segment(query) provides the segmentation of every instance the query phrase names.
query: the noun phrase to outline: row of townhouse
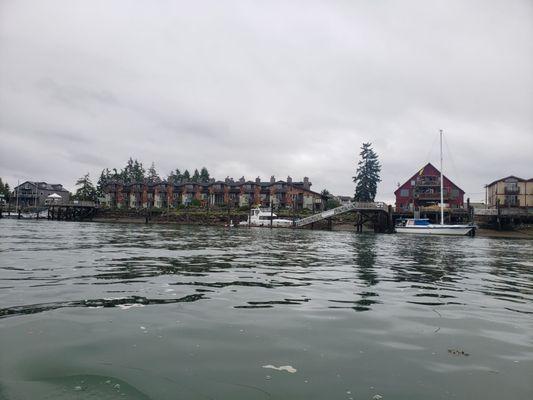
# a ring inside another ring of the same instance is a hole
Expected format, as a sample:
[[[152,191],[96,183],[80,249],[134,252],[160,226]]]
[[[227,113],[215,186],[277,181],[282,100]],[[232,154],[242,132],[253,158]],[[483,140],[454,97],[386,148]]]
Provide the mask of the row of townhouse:
[[[321,194],[310,190],[311,183],[306,176],[301,182],[294,182],[289,176],[286,181],[277,180],[272,176],[270,181],[264,182],[259,177],[254,181],[247,181],[243,178],[237,181],[227,178],[223,181],[211,181],[207,183],[191,182],[174,182],[170,181],[126,183],[115,181],[108,182],[104,187],[106,204],[112,208],[162,208],[182,206],[187,206],[195,202],[203,207],[210,206],[215,207],[219,206],[235,208],[241,207],[260,206],[267,207],[272,205],[277,208],[287,208],[295,210],[305,210],[320,211],[324,209],[325,199]]]

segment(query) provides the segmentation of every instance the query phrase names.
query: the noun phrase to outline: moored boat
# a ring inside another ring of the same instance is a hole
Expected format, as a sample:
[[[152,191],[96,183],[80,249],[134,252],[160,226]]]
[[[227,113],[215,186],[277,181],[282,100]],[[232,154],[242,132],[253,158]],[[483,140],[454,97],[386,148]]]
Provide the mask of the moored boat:
[[[395,229],[397,233],[411,233],[418,234],[441,235],[457,235],[461,236],[474,234],[475,229],[475,225],[463,225],[441,224],[431,224],[429,219],[408,219],[402,223],[404,224],[397,225]]]
[[[271,226],[276,227],[289,227],[293,226],[293,221],[288,219],[278,218],[276,214],[269,209],[263,209],[259,207],[252,209],[250,214],[247,220],[240,222],[239,226],[262,226],[267,227]]]
[[[443,188],[443,167],[442,144],[442,139],[443,131],[440,129],[440,205],[440,224],[431,224],[429,219],[425,219],[417,218],[407,219],[403,221],[395,227],[396,233],[410,233],[436,235],[457,235],[461,236],[468,235],[474,236],[475,232],[476,226],[472,224],[464,225],[460,225],[444,224],[444,211]]]

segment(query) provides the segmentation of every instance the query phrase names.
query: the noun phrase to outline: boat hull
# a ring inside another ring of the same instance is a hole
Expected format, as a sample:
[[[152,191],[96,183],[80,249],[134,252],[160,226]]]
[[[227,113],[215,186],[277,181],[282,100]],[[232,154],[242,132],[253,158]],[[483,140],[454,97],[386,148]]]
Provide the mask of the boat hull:
[[[427,235],[441,235],[464,236],[470,234],[474,228],[473,226],[469,226],[467,225],[463,226],[459,225],[453,226],[445,226],[432,225],[428,226],[416,226],[396,227],[396,232],[399,233],[422,234]]]

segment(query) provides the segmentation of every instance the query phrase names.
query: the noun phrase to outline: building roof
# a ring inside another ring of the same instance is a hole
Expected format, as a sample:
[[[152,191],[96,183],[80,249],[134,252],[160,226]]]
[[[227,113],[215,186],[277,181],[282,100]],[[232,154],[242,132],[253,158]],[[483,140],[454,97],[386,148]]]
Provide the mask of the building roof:
[[[68,192],[68,190],[64,189],[62,185],[60,184],[49,184],[45,182],[39,181],[41,182],[31,181],[26,181],[21,184],[16,186],[13,190],[15,190],[24,185],[28,183],[40,189],[57,192],[57,191]]]
[[[516,179],[521,182],[526,181],[531,181],[533,178],[532,178],[528,180],[512,175],[506,177],[499,179],[498,179],[486,185],[486,187],[489,187],[499,182],[504,181],[508,179],[512,178]]]
[[[400,185],[400,187],[394,191],[395,196],[403,186],[410,181],[416,178],[417,176],[426,171],[427,168],[432,168],[438,172],[439,172],[440,175],[440,170],[438,169],[430,163],[427,163],[425,166],[418,170],[414,175],[404,182],[404,184]],[[461,192],[462,192],[463,195],[465,192],[460,188],[452,181],[445,175],[442,176],[446,179]]]

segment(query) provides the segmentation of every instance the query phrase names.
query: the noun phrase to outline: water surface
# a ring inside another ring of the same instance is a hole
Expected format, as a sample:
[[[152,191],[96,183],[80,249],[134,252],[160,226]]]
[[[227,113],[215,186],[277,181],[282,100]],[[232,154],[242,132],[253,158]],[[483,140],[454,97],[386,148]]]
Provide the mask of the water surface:
[[[0,220],[0,399],[371,399],[377,395],[387,399],[474,399],[533,398],[533,241],[523,240],[357,234],[345,232],[210,228],[40,221]]]

